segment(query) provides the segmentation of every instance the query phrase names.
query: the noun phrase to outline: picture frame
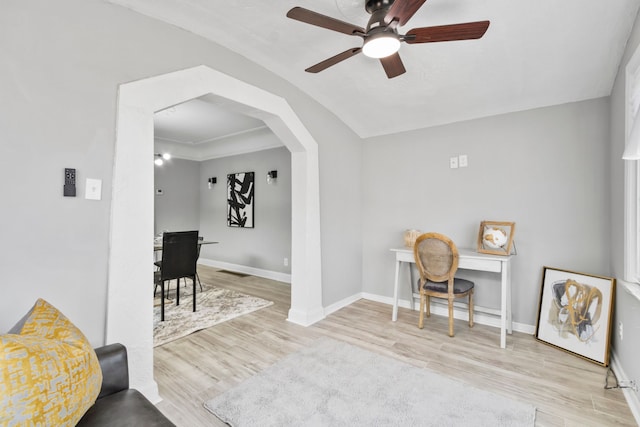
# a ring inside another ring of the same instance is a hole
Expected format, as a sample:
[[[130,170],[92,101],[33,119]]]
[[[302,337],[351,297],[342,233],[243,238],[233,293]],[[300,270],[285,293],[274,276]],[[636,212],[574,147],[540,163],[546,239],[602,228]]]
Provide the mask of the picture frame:
[[[254,185],[255,176],[254,172],[245,172],[241,173],[232,173],[227,175],[227,227],[250,228],[254,228]]]
[[[513,239],[515,231],[515,222],[497,221],[488,221],[484,220],[480,224],[477,241],[477,252],[482,253],[498,255],[511,255],[513,244]]]
[[[611,324],[615,291],[615,278],[599,276],[544,266],[535,336],[539,341],[605,367],[609,365]]]

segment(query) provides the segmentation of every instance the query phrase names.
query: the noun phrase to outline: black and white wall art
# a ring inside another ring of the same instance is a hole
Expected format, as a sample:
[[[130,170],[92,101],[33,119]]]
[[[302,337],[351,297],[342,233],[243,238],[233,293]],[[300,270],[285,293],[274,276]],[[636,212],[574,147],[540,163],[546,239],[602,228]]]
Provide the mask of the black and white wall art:
[[[242,173],[227,174],[227,198],[228,202],[227,213],[227,224],[229,227],[254,228],[254,172],[244,172]]]

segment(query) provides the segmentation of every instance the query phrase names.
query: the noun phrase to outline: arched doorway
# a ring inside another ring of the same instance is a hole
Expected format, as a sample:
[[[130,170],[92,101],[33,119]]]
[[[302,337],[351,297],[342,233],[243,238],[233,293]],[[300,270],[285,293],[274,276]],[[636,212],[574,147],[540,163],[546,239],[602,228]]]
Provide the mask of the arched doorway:
[[[287,320],[307,326],[323,318],[321,278],[318,151],[316,142],[284,99],[205,66],[193,68],[124,84],[119,87],[112,194],[110,248],[107,298],[106,343],[121,342],[128,347],[131,385],[139,390],[154,402],[160,400],[153,376],[153,310],[151,296],[153,225],[153,114],[157,111],[210,93],[225,107],[263,120],[291,152],[292,172],[292,234],[291,305]]]

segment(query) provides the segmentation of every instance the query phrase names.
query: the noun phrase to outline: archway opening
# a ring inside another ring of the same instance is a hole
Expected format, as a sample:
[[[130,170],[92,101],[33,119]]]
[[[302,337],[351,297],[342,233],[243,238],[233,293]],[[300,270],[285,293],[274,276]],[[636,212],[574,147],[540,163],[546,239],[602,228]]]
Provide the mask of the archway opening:
[[[321,279],[318,148],[314,139],[284,99],[205,66],[192,68],[121,85],[119,89],[112,193],[110,247],[107,298],[106,343],[121,342],[128,347],[131,385],[139,390],[155,403],[160,400],[153,376],[153,307],[151,295],[153,268],[153,114],[160,110],[208,94],[215,97],[217,103],[235,111],[263,120],[291,152],[292,180],[291,304],[288,316],[288,321],[307,326],[323,318]]]

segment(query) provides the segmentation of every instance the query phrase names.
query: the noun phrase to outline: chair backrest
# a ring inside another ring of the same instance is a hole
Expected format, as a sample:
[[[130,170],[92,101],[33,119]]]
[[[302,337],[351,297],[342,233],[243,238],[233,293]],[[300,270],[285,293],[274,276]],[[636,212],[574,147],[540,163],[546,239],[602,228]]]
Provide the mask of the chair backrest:
[[[414,255],[417,267],[423,283],[427,279],[433,282],[442,282],[453,278],[458,267],[459,254],[456,246],[450,238],[438,233],[425,233],[418,237],[414,245]]]
[[[186,277],[192,277],[196,275],[196,265],[198,257],[198,231],[183,231],[179,232],[165,232],[163,236],[162,263],[160,275],[162,281]]]

